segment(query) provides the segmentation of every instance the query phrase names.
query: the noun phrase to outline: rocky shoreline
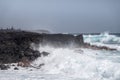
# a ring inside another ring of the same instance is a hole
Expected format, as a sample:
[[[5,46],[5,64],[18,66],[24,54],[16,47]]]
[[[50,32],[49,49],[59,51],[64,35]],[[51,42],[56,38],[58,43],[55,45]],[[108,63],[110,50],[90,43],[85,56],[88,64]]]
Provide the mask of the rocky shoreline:
[[[30,63],[31,62],[33,61],[42,55],[46,56],[50,53],[45,52],[41,52],[36,49],[35,50],[32,46],[31,48],[31,44],[33,44],[37,46],[40,44],[43,45],[51,45],[57,47],[68,47],[69,45],[70,44],[75,46],[73,47],[82,47],[84,48],[99,49],[97,50],[101,49],[110,50],[114,50],[116,49],[111,49],[106,47],[102,47],[92,46],[90,44],[84,43],[83,36],[81,35],[73,36],[75,35],[67,34],[41,34],[32,32],[17,30],[0,30],[0,68],[1,70],[5,70],[10,67],[9,66],[4,64],[13,63],[18,63],[18,66],[28,67]]]
[[[33,60],[39,56],[40,56],[39,51],[33,50],[30,46],[30,44],[34,42],[36,44],[37,44],[42,41],[40,41],[42,37],[42,36],[36,33],[27,32],[23,31],[11,31],[7,30],[9,31],[5,30],[7,31],[0,31],[0,63],[14,63],[19,61],[23,58],[21,57],[26,57],[30,60]]]
[[[67,45],[72,42],[78,44],[79,44],[83,43],[83,39],[77,38],[80,36],[76,37],[72,35],[67,34],[63,35],[65,34],[41,34],[32,32],[17,30],[0,30],[0,69],[9,68],[3,64],[13,63],[17,63],[21,62],[26,63],[33,61],[37,58],[41,56],[41,55],[45,55],[45,56],[49,53],[43,52],[40,53],[39,51],[32,48],[31,45],[32,44],[36,45],[36,46],[40,44],[41,43],[42,45],[46,45],[47,44],[52,43],[52,45],[56,46],[60,46]],[[27,65],[29,64],[25,65],[23,66],[29,66]],[[21,65],[23,64],[18,64]]]

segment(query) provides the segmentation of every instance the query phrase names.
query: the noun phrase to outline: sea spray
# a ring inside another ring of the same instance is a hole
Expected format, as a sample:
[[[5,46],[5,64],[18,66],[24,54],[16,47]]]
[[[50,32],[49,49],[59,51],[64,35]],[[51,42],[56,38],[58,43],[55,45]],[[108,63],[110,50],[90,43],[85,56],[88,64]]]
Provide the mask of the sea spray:
[[[39,65],[44,63],[44,65],[39,68],[35,68],[31,67],[26,68],[18,67],[19,69],[20,70],[16,71],[12,69],[5,71],[0,71],[0,79],[3,80],[10,80],[14,78],[16,80],[31,80],[29,79],[36,80],[57,80],[120,80],[120,69],[119,71],[120,63],[119,61],[120,59],[119,55],[120,56],[119,52],[115,51],[96,50],[95,50],[80,48],[57,48],[49,46],[42,46],[38,48],[40,52],[44,52],[43,51],[50,53],[48,56],[42,56],[38,58],[30,64],[36,67],[39,67]],[[6,76],[8,77],[5,77]],[[20,79],[17,79],[18,78]]]
[[[111,56],[113,55],[109,54],[109,50],[108,52],[97,50],[86,49],[80,48],[54,48],[50,46],[45,46],[38,49],[41,51],[45,51],[50,53],[49,55],[45,57],[41,57],[37,59],[37,60],[32,63],[33,65],[38,66],[38,65],[43,63],[46,64],[39,69],[39,70],[41,73],[48,74],[57,74],[68,75],[74,78],[89,79],[96,80],[113,80],[120,79],[119,74],[120,76],[120,69],[119,71],[120,64],[119,62],[111,60],[109,57],[109,55]],[[106,55],[107,53],[108,57]],[[78,51],[79,50],[81,51]]]
[[[103,32],[105,33],[102,33],[98,35],[89,35],[91,34],[87,35],[83,35],[84,41],[84,42],[89,43],[92,45],[103,46],[109,47],[110,48],[114,48],[120,51],[120,37],[116,35],[110,34],[107,32]]]
[[[102,33],[99,35],[89,35],[91,34],[87,35],[84,35],[84,42],[89,42],[87,43],[92,42],[98,42],[106,44],[120,44],[120,37],[116,36],[117,35],[112,35],[108,33],[104,32],[106,33]]]

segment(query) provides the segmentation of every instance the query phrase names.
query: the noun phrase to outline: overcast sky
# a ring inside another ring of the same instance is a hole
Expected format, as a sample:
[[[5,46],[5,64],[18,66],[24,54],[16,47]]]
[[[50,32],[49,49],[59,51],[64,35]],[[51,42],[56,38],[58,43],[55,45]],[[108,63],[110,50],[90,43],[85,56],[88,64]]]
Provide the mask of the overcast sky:
[[[19,28],[28,30],[32,30],[43,29],[48,30],[52,32],[68,32],[72,33],[79,32],[102,32],[106,31],[115,32],[120,32],[120,0],[0,0],[0,26],[1,28],[5,28],[10,26],[14,26],[15,28]]]

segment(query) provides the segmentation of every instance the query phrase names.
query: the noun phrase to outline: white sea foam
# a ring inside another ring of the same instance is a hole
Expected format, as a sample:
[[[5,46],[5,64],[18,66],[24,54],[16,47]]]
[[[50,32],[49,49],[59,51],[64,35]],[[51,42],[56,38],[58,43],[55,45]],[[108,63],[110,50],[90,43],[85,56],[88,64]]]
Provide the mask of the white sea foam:
[[[32,65],[36,67],[43,63],[45,64],[40,69],[32,68],[23,68],[19,67],[20,70],[16,71],[15,71],[12,69],[5,71],[0,71],[0,80],[12,80],[10,79],[19,80],[120,80],[120,56],[119,52],[114,52],[95,50],[88,49],[74,48],[55,48],[48,46],[43,46],[45,47],[40,47],[39,49],[41,52],[44,51],[51,53],[48,56],[44,57],[45,56],[40,57],[31,64]],[[116,54],[113,54],[114,53]]]
[[[73,48],[75,49],[63,48],[52,48],[48,46],[47,47],[43,47],[39,49],[42,51],[46,51],[51,53],[49,54],[51,55],[44,57],[39,58],[32,64],[36,66],[42,63],[46,64],[39,70],[39,71],[45,74],[61,74],[65,76],[66,75],[72,78],[77,79],[94,80],[119,80],[120,78],[120,69],[119,71],[120,63],[119,62],[120,56],[118,51],[118,55],[110,54],[110,52],[108,51],[102,51],[86,49],[79,49]],[[116,59],[115,61],[116,55],[118,59]],[[114,51],[113,53],[115,53]],[[36,63],[37,65],[35,65]]]
[[[101,33],[100,35],[86,35],[82,36],[84,37],[84,42],[89,43],[92,45],[105,46],[112,48],[117,48],[115,49],[120,50],[120,37],[119,37],[115,35],[111,35],[107,32],[103,32],[105,33]]]
[[[120,44],[120,37],[118,37],[115,35],[109,35],[111,34],[104,32],[106,33],[102,33],[99,35],[84,35],[84,38],[85,42],[98,42],[108,44]]]

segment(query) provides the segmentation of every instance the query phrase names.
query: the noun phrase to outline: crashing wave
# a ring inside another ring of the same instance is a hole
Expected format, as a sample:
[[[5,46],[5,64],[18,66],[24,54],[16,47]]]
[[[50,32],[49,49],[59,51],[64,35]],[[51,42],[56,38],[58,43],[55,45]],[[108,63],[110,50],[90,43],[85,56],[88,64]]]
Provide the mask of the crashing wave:
[[[32,63],[32,65],[37,66],[40,64],[44,63],[45,65],[40,68],[39,71],[44,74],[59,74],[66,75],[72,78],[74,77],[75,78],[89,80],[115,80],[120,79],[119,74],[120,76],[120,72],[119,69],[120,65],[117,61],[120,57],[117,58],[115,62],[115,59],[113,59],[117,56],[113,54],[109,54],[109,52],[99,51],[97,49],[97,51],[89,49],[80,49],[75,48],[71,49],[67,48],[54,48],[50,46],[47,46],[39,48],[40,51],[46,51],[50,53],[49,55],[45,57],[41,57],[37,59],[37,60]],[[117,55],[119,56],[119,54]],[[78,51],[79,50],[81,51]]]
[[[103,32],[105,33],[101,33],[100,35],[84,35],[84,38],[85,42],[90,42],[88,43],[94,42],[98,42],[106,44],[120,44],[120,37],[115,36],[117,35],[112,35],[107,32]]]
[[[106,46],[112,48],[117,48],[115,49],[120,50],[120,37],[119,37],[115,35],[107,33],[109,32],[105,32],[103,33],[102,33],[98,35],[83,35],[84,39],[84,42],[89,43],[92,45],[102,46]]]

